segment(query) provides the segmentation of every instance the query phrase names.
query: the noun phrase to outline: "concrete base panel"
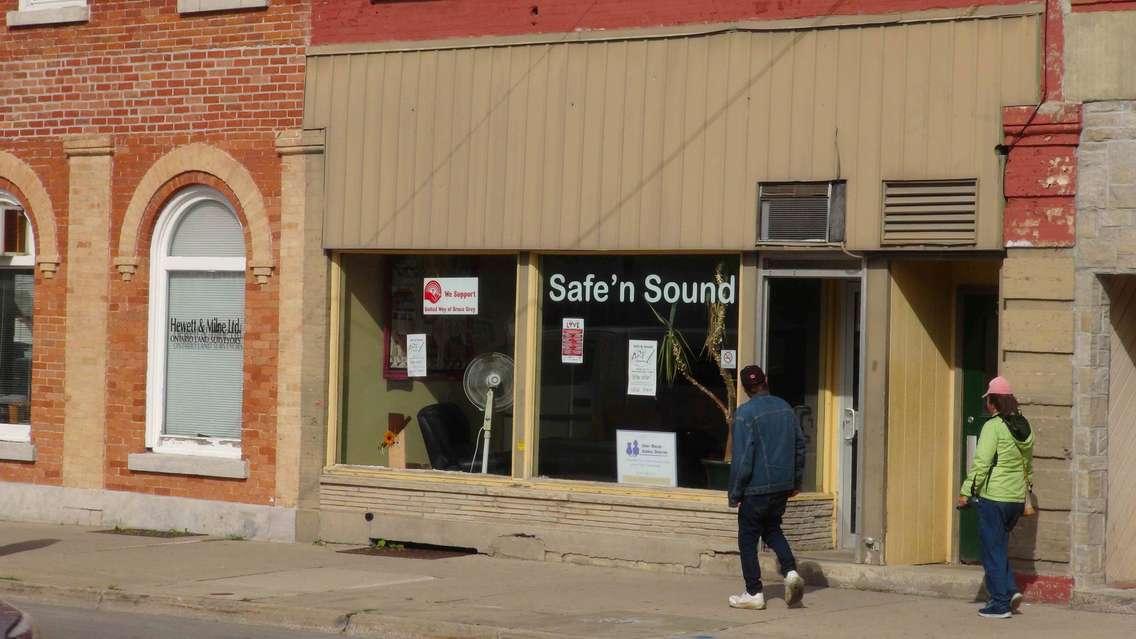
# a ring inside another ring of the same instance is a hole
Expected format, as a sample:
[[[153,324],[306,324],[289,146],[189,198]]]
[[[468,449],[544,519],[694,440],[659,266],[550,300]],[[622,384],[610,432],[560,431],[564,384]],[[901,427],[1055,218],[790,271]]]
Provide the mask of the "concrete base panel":
[[[1077,609],[1100,612],[1136,614],[1136,591],[1123,589],[1099,588],[1073,590],[1070,606]]]
[[[114,526],[160,530],[183,530],[221,536],[236,536],[267,541],[297,542],[297,510],[289,508],[149,495],[124,492],[6,483],[0,486],[0,517],[7,520],[89,526]]]

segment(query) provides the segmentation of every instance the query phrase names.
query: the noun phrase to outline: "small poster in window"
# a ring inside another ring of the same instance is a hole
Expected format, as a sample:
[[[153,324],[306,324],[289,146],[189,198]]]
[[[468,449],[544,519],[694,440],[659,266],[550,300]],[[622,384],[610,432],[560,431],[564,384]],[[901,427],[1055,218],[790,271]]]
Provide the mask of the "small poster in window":
[[[650,486],[677,487],[677,457],[676,434],[672,432],[654,432],[625,430],[619,429],[617,433],[616,441],[617,467],[617,481],[621,483]]]
[[[657,360],[658,350],[657,341],[651,340],[634,340],[629,340],[628,377],[628,395],[656,397],[657,375]]]
[[[406,351],[407,373],[407,377],[426,377],[427,373],[427,347],[425,334],[408,334],[406,337]]]
[[[730,350],[722,349],[721,354],[720,361],[722,369],[737,369],[737,354],[736,350]]]
[[[584,318],[562,318],[562,334],[561,355],[562,363],[569,364],[583,364],[584,336]]]
[[[479,289],[477,277],[442,277],[432,278],[428,277],[423,279],[423,314],[428,316],[433,315],[478,315]]]

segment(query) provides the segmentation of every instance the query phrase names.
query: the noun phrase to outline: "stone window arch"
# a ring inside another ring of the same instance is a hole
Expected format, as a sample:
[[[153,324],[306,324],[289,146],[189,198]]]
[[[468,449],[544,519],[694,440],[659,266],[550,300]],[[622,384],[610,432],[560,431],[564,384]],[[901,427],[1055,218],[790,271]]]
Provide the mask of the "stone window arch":
[[[129,202],[119,234],[117,252],[114,262],[123,280],[132,280],[140,261],[138,244],[147,207],[152,198],[165,184],[182,174],[192,172],[203,172],[218,178],[232,191],[238,201],[233,203],[243,212],[248,225],[251,249],[247,267],[258,283],[265,284],[273,272],[272,241],[271,230],[263,197],[250,172],[234,158],[220,149],[204,143],[193,143],[173,149],[153,164],[143,177]]]
[[[19,190],[27,207],[24,212],[31,226],[35,231],[33,241],[34,259],[44,279],[52,279],[59,268],[60,261],[57,239],[56,224],[52,202],[43,184],[32,168],[14,155],[0,150],[0,177]],[[15,193],[8,193],[8,198],[19,203]]]

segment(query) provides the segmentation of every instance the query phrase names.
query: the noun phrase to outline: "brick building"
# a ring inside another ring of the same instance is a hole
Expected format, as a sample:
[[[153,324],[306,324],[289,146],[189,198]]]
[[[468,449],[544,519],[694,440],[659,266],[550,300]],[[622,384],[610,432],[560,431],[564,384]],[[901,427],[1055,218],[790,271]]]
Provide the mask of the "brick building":
[[[0,208],[0,397],[1,509],[12,518],[203,530],[277,539],[404,540],[463,546],[505,556],[695,572],[736,570],[733,516],[715,483],[728,454],[729,359],[763,364],[810,434],[808,485],[786,514],[797,545],[856,563],[893,565],[974,563],[976,522],[950,505],[983,414],[977,396],[996,372],[1010,377],[1037,432],[1035,479],[1041,514],[1017,527],[1011,546],[1029,598],[1093,602],[1131,576],[1129,447],[1132,277],[1132,79],[1123,63],[1133,13],[1126,2],[855,0],[844,2],[489,0],[271,2],[239,0],[6,0],[5,46],[0,54]],[[690,383],[635,368],[636,355],[659,358],[668,317],[696,348],[709,334],[706,302],[724,319],[710,359],[691,352]],[[484,365],[510,380],[483,432]],[[446,290],[466,302],[446,306]]]
[[[294,335],[300,298],[306,161],[314,147],[300,134],[305,54],[309,28],[308,3],[298,0],[4,0],[0,73],[0,197],[8,222],[4,257],[2,361],[6,425],[0,426],[0,476],[5,482],[0,503],[7,518],[200,530],[292,540],[304,501],[297,474],[301,444],[298,394],[281,392],[292,382],[278,367],[296,361],[303,342]]]

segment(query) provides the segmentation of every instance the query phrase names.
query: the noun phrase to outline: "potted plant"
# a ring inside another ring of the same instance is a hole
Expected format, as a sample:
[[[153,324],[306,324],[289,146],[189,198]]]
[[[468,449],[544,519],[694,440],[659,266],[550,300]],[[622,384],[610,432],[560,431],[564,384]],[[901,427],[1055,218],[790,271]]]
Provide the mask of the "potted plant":
[[[727,432],[724,454],[722,460],[708,459],[702,460],[707,473],[708,488],[723,489],[727,487],[732,450],[732,420],[737,403],[735,370],[722,367],[721,351],[725,340],[727,305],[718,301],[707,304],[707,323],[706,338],[698,357],[708,357],[715,367],[725,386],[725,398],[721,397],[696,377],[692,364],[695,357],[687,339],[675,325],[676,306],[672,305],[669,315],[666,319],[651,306],[652,312],[663,326],[664,330],[659,357],[659,365],[664,378],[668,384],[673,384],[676,377],[681,377],[709,398],[721,412]],[[714,275],[717,285],[724,282],[724,265],[719,263]]]

